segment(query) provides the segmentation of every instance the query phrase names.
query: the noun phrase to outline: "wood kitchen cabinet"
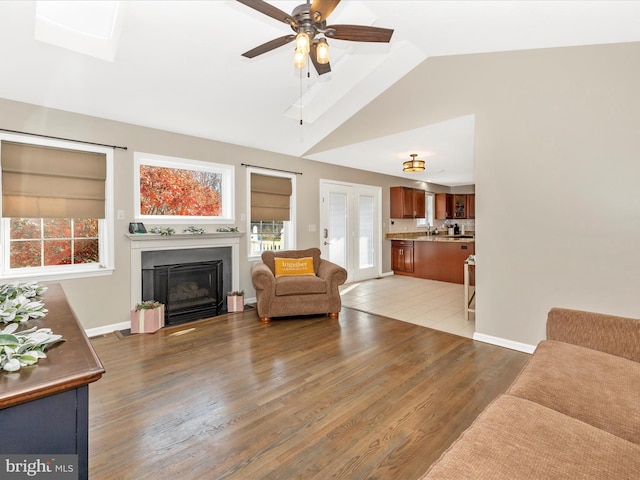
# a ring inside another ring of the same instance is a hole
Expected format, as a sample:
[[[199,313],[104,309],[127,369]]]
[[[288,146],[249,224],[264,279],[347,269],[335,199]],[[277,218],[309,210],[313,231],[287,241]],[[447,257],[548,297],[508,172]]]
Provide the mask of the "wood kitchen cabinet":
[[[469,194],[467,195],[466,196],[466,210],[467,218],[470,219],[475,219],[475,194]]]
[[[453,194],[439,193],[435,195],[435,218],[440,220],[449,219],[471,219],[475,218],[475,194]]]
[[[414,271],[414,242],[402,240],[392,240],[392,268],[394,273],[402,275],[412,275]]]
[[[447,282],[464,284],[464,262],[469,256],[475,254],[475,242],[439,242],[417,241],[414,247],[414,276],[422,278]]]
[[[390,187],[390,218],[425,218],[426,212],[425,191],[408,187]]]
[[[435,219],[449,219],[453,218],[454,206],[454,199],[452,194],[440,193],[435,194]]]
[[[466,219],[467,217],[466,209],[467,201],[467,194],[453,194],[454,202],[454,219]]]

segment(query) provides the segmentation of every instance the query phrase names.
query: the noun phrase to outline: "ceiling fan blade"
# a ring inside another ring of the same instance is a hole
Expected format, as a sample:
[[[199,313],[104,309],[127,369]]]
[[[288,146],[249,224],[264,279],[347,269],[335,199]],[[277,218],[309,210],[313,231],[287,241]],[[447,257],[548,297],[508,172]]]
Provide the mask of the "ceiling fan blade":
[[[237,0],[238,2],[243,4],[261,13],[271,17],[277,20],[290,25],[296,25],[296,23],[290,15],[279,9],[267,3],[262,0]]]
[[[265,43],[246,52],[241,55],[247,58],[253,58],[257,56],[289,43],[295,39],[295,35],[285,35],[287,36],[280,37]]]
[[[344,40],[364,42],[381,42],[388,43],[390,40],[394,30],[386,28],[368,26],[354,25],[332,25],[327,27],[326,36],[330,38]]]
[[[330,63],[325,64],[321,64],[317,62],[317,44],[313,43],[310,48],[309,56],[315,68],[319,75],[322,75],[331,71]]]
[[[341,0],[314,0],[311,6],[310,13],[311,19],[315,22],[319,22],[326,21],[327,17],[331,14],[340,1]]]

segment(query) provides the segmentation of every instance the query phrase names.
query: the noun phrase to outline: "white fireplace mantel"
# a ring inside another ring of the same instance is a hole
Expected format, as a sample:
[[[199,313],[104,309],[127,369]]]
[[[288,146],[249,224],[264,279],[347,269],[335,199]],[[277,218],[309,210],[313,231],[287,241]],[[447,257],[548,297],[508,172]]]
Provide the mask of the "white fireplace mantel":
[[[156,234],[125,234],[130,239],[131,255],[131,309],[142,300],[142,252],[153,251],[225,247],[231,247],[232,256],[232,290],[239,290],[239,254],[240,238],[246,234],[243,232],[221,232],[217,233],[191,234],[176,234],[168,236]]]

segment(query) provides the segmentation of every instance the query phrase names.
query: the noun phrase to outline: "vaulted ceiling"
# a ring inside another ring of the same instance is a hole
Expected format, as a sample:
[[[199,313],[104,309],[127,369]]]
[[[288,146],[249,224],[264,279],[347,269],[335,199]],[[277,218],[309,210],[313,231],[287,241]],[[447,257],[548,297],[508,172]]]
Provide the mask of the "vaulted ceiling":
[[[271,39],[291,33],[291,28],[238,2],[230,1],[203,1],[47,2],[0,1],[0,42],[3,60],[0,69],[0,97],[130,123],[222,141],[319,161],[452,186],[474,183],[473,168],[474,114],[363,141],[333,148],[330,136],[352,116],[428,57],[581,45],[640,41],[640,1],[388,1],[342,0],[330,16],[328,23],[370,25],[395,29],[389,45],[330,40],[332,72],[319,77],[311,66],[309,77],[293,67],[293,46],[287,45],[249,60],[240,54]],[[402,174],[399,165],[413,153],[427,161],[427,170],[420,174]],[[268,2],[285,12],[291,12],[302,0]],[[79,43],[78,31],[90,26],[98,29],[85,45]],[[56,33],[57,22],[80,15],[66,33]],[[115,23],[106,20],[112,12],[117,14]],[[398,103],[414,101],[410,98],[398,98]]]

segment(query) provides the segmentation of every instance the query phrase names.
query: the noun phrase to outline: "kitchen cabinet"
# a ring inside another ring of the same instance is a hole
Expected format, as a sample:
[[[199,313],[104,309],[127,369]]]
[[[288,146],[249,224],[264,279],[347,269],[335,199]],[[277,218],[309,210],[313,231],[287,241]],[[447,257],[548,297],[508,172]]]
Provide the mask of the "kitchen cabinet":
[[[454,218],[459,219],[463,219],[467,218],[466,210],[467,198],[467,194],[453,194],[454,202]]]
[[[464,284],[464,262],[469,256],[475,254],[475,243],[458,241],[452,242],[440,242],[416,241],[414,248],[414,276],[421,278],[461,284]]]
[[[475,194],[453,194],[439,193],[435,195],[435,218],[440,220],[449,219],[470,219],[475,218]]]
[[[426,213],[425,191],[408,187],[390,187],[390,218],[424,218]]]
[[[414,271],[414,242],[403,240],[392,240],[392,268],[394,273],[402,275],[412,275]]]
[[[440,193],[435,194],[435,219],[449,219],[453,218],[454,204],[454,199],[452,194]]]
[[[467,218],[470,219],[475,219],[475,194],[468,194],[466,197],[466,210]]]

